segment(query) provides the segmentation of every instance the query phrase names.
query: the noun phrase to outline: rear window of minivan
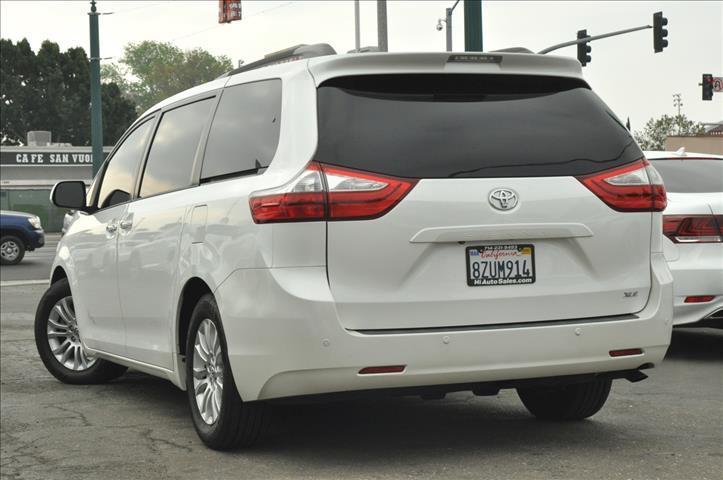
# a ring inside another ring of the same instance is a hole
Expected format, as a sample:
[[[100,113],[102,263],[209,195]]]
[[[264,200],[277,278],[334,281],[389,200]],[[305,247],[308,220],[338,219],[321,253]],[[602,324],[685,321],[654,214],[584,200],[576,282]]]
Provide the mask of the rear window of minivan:
[[[344,76],[321,83],[317,95],[319,140],[315,159],[321,162],[401,177],[422,178],[560,176],[588,174],[629,163],[644,156],[627,129],[612,112],[581,79],[524,75],[417,74]]]

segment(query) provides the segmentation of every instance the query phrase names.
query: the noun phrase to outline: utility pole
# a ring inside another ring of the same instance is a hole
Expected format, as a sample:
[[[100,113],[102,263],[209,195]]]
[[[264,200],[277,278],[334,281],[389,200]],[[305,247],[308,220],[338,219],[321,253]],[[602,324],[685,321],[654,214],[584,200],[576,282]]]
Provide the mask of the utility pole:
[[[91,110],[91,132],[92,154],[92,164],[93,176],[98,172],[104,160],[103,155],[102,111],[101,98],[100,71],[99,36],[98,15],[100,15],[96,10],[96,0],[91,0],[91,9],[89,13],[90,33],[90,88]]]
[[[683,106],[681,94],[677,93],[672,95],[673,97],[673,101],[674,107],[677,107],[677,113],[679,117],[681,114],[681,107]]]
[[[465,43],[465,51],[483,51],[482,18],[482,4],[481,0],[464,0]]]
[[[355,29],[355,51],[359,53],[360,47],[360,5],[359,0],[354,0],[354,7]]]
[[[447,8],[446,11],[445,21],[446,25],[446,51],[451,52],[452,50],[452,18],[453,8]]]
[[[452,35],[453,29],[453,20],[452,18],[454,10],[458,4],[460,0],[456,0],[451,8],[446,8],[445,14],[446,38],[446,51],[451,52],[453,48],[453,39]],[[441,18],[436,29],[441,30]]]
[[[384,52],[388,51],[387,19],[387,8],[386,0],[377,0],[377,18],[378,40],[378,45],[379,51]]]

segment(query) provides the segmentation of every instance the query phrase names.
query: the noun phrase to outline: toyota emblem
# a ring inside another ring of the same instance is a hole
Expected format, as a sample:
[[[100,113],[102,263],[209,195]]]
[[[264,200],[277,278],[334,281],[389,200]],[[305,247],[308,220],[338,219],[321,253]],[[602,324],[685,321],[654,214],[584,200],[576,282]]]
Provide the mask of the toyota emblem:
[[[510,189],[498,188],[499,189],[492,190],[489,196],[489,202],[495,209],[502,210],[511,210],[518,204],[518,197],[516,193]]]

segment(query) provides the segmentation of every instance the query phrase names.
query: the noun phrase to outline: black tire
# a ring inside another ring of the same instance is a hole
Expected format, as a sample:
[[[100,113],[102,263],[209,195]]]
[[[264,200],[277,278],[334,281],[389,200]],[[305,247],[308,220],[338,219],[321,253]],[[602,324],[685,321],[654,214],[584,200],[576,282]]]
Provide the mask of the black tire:
[[[25,254],[26,250],[25,243],[21,239],[16,236],[12,235],[5,235],[0,238],[0,248],[5,248],[7,244],[11,244],[15,246],[18,250],[17,256],[13,259],[7,259],[3,256],[0,256],[0,264],[5,265],[15,265],[21,262]]]
[[[210,293],[200,299],[192,313],[186,345],[186,389],[193,423],[198,435],[205,445],[216,450],[226,450],[241,447],[248,447],[257,442],[266,426],[269,415],[268,406],[262,402],[243,402],[238,393],[229,363],[227,345],[219,312],[215,299]],[[221,395],[221,407],[217,419],[211,424],[206,423],[200,413],[195,396],[193,378],[194,347],[199,328],[205,319],[210,320],[216,328],[221,345],[223,366],[223,391]]]
[[[41,299],[37,308],[34,327],[36,346],[40,357],[46,368],[52,375],[63,383],[79,385],[104,383],[119,377],[126,371],[127,367],[116,364],[103,359],[95,359],[95,364],[84,370],[76,371],[66,367],[57,359],[51,350],[48,335],[48,327],[51,311],[61,299],[72,296],[68,280],[61,279],[50,286]]]
[[[611,387],[612,379],[598,379],[587,382],[554,387],[518,388],[518,395],[529,412],[539,419],[552,420],[581,420],[592,416],[602,408],[608,397]]]

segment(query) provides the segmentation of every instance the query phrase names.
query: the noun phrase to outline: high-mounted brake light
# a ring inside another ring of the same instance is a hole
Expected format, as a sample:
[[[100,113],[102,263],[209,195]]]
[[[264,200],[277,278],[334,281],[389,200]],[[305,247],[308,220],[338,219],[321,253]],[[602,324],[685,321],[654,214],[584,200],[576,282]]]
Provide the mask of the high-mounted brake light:
[[[663,211],[667,204],[666,194],[662,178],[655,169],[644,157],[633,163],[595,174],[577,177],[585,186],[599,197],[602,201],[615,210],[623,212]]]
[[[663,234],[675,243],[719,243],[723,241],[723,215],[663,215]]]
[[[394,365],[392,366],[381,366],[365,367],[359,370],[358,374],[362,375],[369,374],[379,374],[398,373],[403,373],[406,367],[405,365]]]
[[[416,180],[403,179],[311,162],[300,174],[283,186],[252,193],[249,200],[252,216],[255,223],[265,223],[332,220],[356,220],[377,218],[389,212],[416,184]]]

